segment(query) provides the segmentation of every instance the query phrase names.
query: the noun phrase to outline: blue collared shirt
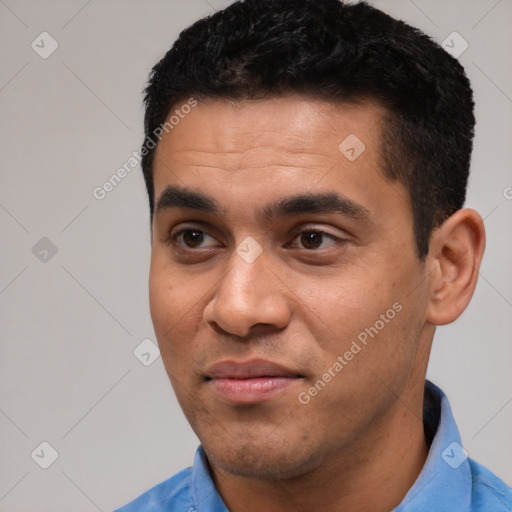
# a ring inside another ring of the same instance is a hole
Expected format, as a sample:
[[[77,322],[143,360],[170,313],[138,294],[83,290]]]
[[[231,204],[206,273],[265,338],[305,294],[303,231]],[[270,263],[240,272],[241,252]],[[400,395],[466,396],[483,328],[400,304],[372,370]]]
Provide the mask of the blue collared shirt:
[[[501,480],[487,469],[468,457],[462,446],[460,435],[452,414],[448,399],[438,387],[427,380],[426,385],[424,416],[425,430],[428,438],[430,433],[432,440],[427,460],[419,476],[401,503],[393,512],[512,512],[512,490]],[[152,488],[133,501],[113,512],[229,512],[213,482],[204,450],[200,445],[195,455],[193,468],[188,468]]]

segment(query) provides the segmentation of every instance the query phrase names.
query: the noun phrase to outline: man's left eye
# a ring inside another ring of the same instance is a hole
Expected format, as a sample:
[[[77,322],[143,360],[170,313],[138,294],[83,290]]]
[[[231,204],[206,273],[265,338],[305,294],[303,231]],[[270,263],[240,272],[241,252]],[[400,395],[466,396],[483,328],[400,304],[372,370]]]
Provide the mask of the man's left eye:
[[[333,235],[320,230],[307,230],[300,233],[294,240],[299,239],[301,244],[305,249],[312,250],[317,250],[323,248],[322,244],[325,240],[326,237],[330,239],[332,243],[327,245],[332,245],[341,240]]]

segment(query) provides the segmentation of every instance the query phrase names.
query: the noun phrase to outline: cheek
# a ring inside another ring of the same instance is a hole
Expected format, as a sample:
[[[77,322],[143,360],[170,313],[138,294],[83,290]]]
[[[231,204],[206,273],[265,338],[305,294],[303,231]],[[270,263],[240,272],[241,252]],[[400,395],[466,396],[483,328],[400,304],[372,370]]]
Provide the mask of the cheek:
[[[193,354],[197,354],[196,340],[196,334],[202,323],[202,302],[205,291],[197,282],[171,268],[165,261],[160,262],[157,257],[153,257],[151,266],[149,280],[149,306],[154,329],[164,365],[168,373],[181,379],[194,364]]]
[[[165,250],[158,247],[154,247],[151,259],[151,263],[149,279],[149,302],[152,319],[156,330],[164,334],[168,330],[193,306],[193,301],[197,300],[194,293],[195,287],[193,282],[185,277],[170,262]]]
[[[325,333],[319,337],[331,339],[334,344],[331,348],[340,350],[366,328],[371,326],[379,319],[379,315],[391,307],[393,301],[389,300],[390,295],[377,284],[369,286],[364,280],[363,276],[344,276],[340,278],[331,280],[320,292],[312,290],[302,296],[303,301],[308,307],[310,316],[313,323],[311,329],[319,328]]]
[[[159,339],[167,323],[170,327],[170,321],[172,316],[175,311],[175,303],[173,290],[170,281],[165,273],[160,270],[155,263],[152,263],[150,271],[149,284],[149,303],[151,316],[157,336]]]
[[[347,350],[358,355],[347,354],[351,360],[350,367],[361,370],[374,368],[392,373],[395,368],[398,372],[401,365],[408,366],[414,354],[417,334],[421,327],[421,306],[410,294],[412,283],[418,276],[404,268],[398,270],[390,264],[386,268],[382,265],[365,268],[354,267],[336,278],[331,279],[328,285],[324,287],[321,294],[312,292],[302,296],[307,303],[309,311],[304,314],[312,320],[309,327],[319,342],[319,347],[328,361],[335,362],[337,355],[344,355]]]
[[[167,365],[168,360],[174,359],[175,352],[179,346],[178,342],[184,335],[180,332],[183,328],[183,321],[187,310],[191,307],[187,300],[187,294],[184,294],[172,273],[166,266],[161,264],[153,258],[150,271],[149,284],[149,300],[150,312],[154,329],[158,342],[164,363]]]

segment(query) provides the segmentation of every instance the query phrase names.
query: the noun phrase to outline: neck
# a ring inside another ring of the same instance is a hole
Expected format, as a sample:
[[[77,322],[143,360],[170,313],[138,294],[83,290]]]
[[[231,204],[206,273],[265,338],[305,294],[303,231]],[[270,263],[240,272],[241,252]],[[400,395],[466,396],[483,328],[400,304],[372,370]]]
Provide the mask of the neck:
[[[371,430],[355,443],[325,457],[321,465],[306,474],[290,479],[254,479],[228,474],[215,467],[211,468],[215,483],[224,501],[231,512],[287,512],[324,510],[326,512],[338,510],[365,512],[388,512],[400,504],[420,473],[428,454],[428,447],[425,439],[423,423],[423,380],[420,385],[410,388],[382,418],[372,426]]]

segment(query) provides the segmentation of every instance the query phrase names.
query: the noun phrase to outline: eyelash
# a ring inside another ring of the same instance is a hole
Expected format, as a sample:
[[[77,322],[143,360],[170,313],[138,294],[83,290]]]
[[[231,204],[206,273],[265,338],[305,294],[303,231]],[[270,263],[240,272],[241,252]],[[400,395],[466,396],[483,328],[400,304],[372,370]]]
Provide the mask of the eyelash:
[[[184,228],[169,237],[169,243],[174,245],[178,245],[187,250],[194,251],[202,249],[200,248],[192,248],[185,245],[179,243],[178,238],[185,233],[190,232],[202,233],[213,238],[215,238],[210,235],[205,231],[200,229],[192,228]],[[301,236],[305,234],[310,233],[320,234],[329,238],[334,241],[339,243],[345,241],[327,232],[320,229],[306,229],[296,234],[293,239],[294,240]],[[310,252],[314,252],[322,250],[322,248],[318,248],[312,249],[303,248],[301,249]]]

